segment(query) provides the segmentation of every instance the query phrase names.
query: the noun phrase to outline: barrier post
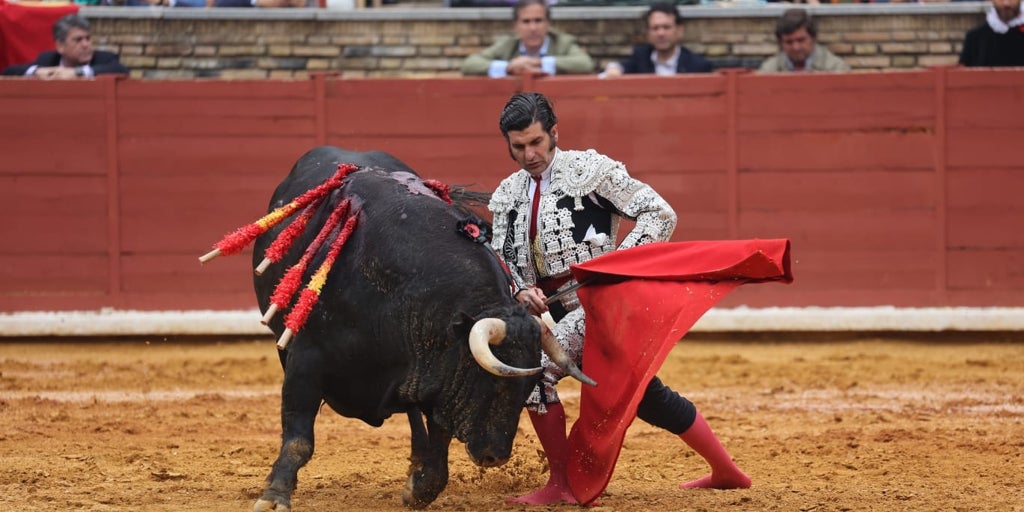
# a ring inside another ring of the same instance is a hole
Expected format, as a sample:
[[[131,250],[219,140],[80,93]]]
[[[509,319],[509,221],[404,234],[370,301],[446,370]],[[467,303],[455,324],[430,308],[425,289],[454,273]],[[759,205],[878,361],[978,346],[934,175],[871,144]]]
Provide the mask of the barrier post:
[[[739,119],[738,96],[738,76],[748,74],[749,70],[738,68],[729,68],[719,71],[726,77],[726,112],[727,117],[726,166],[726,178],[728,194],[727,201],[727,219],[730,238],[735,239],[739,238],[739,229],[738,225],[739,193],[738,173],[739,159],[738,129]]]
[[[121,253],[122,253],[120,202],[121,198],[120,187],[118,105],[118,83],[128,77],[124,75],[102,75],[96,78],[103,84],[104,93],[106,132],[107,215],[107,224],[108,296],[109,302],[117,307],[123,306]]]
[[[950,66],[942,66],[929,69],[934,76],[935,105],[935,112],[933,142],[936,194],[936,251],[938,260],[935,281],[936,290],[943,303],[947,300],[949,295],[947,271],[948,259],[948,232],[947,211],[948,205],[947,148],[948,144],[947,135],[947,74]]]
[[[315,134],[316,145],[321,146],[327,144],[326,81],[328,77],[338,77],[342,74],[337,71],[331,71],[327,72],[314,72],[309,74],[313,82],[313,92],[314,96],[313,101],[314,108]]]

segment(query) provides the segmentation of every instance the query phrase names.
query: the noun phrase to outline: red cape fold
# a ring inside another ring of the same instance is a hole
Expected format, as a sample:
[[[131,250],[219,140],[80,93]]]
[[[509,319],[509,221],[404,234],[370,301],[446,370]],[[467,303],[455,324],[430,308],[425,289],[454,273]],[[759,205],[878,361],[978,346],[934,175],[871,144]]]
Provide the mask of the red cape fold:
[[[601,494],[610,480],[627,429],[635,417],[638,404],[647,385],[674,346],[707,310],[740,284],[777,281],[788,283],[792,281],[788,239],[765,240],[705,241],[650,244],[610,253],[571,268],[574,278],[586,284],[577,291],[586,313],[586,330],[582,369],[598,381],[598,387],[583,386],[579,418],[574,424],[569,435],[570,453],[568,472],[570,487],[579,503],[590,503]]]

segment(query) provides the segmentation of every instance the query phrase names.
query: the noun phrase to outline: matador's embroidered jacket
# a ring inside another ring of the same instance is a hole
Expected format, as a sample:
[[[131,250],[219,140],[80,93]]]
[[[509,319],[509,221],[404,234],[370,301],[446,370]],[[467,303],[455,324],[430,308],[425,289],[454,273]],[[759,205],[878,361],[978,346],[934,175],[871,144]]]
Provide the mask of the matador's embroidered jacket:
[[[510,268],[517,292],[547,277],[557,278],[569,275],[569,265],[584,262],[615,249],[619,223],[623,217],[635,221],[635,226],[618,248],[627,248],[642,244],[669,240],[676,223],[676,215],[667,202],[648,185],[631,177],[623,164],[593,150],[582,151],[557,151],[551,166],[550,185],[542,193],[538,209],[537,238],[532,248],[528,238],[531,201],[529,172],[522,169],[502,181],[492,195],[489,208],[494,214],[492,245]],[[581,363],[585,316],[575,293],[570,293],[560,300],[568,314],[551,330],[576,362]],[[553,385],[565,375],[544,354],[542,360],[545,370],[542,382],[527,401],[527,407],[544,412],[544,404],[559,401]],[[575,284],[571,278],[561,289]]]
[[[524,288],[546,277],[567,276],[570,265],[582,262],[615,249],[619,222],[623,217],[636,221],[635,227],[625,238],[619,248],[627,248],[645,243],[668,240],[676,225],[676,215],[670,206],[649,186],[631,177],[623,164],[592,150],[582,151],[559,151],[552,162],[550,184],[541,197],[538,214],[538,247],[532,252],[527,236],[531,201],[529,189],[531,179],[529,173],[522,169],[502,181],[492,196],[489,208],[494,214],[493,247],[510,266],[517,288]]]

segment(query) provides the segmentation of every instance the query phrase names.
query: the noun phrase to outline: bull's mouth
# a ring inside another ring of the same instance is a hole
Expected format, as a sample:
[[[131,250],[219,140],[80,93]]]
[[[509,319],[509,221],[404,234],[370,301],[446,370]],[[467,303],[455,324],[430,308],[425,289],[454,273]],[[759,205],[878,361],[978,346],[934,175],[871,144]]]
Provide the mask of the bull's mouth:
[[[477,450],[481,453],[475,454],[473,449],[472,451],[467,443],[466,450],[471,461],[478,466],[487,468],[500,466],[508,462],[510,456],[503,456],[497,455],[490,449]]]
[[[464,445],[467,454],[472,463],[478,466],[487,468],[500,466],[508,462],[511,456],[513,439],[504,439],[502,435],[481,434],[489,429],[465,425],[465,428],[457,428],[450,432],[453,437]]]

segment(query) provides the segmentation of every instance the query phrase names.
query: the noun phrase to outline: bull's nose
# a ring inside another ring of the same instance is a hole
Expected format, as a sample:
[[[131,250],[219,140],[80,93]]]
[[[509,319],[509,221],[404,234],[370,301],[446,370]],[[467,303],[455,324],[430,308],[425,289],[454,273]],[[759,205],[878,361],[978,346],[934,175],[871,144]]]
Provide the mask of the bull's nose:
[[[507,462],[507,458],[499,457],[491,454],[487,454],[482,457],[480,463],[481,467],[494,467],[502,465]]]
[[[480,450],[471,450],[467,444],[467,452],[474,463],[482,467],[496,467],[504,464],[509,461],[510,453],[507,452],[503,454],[492,448],[484,448]]]

